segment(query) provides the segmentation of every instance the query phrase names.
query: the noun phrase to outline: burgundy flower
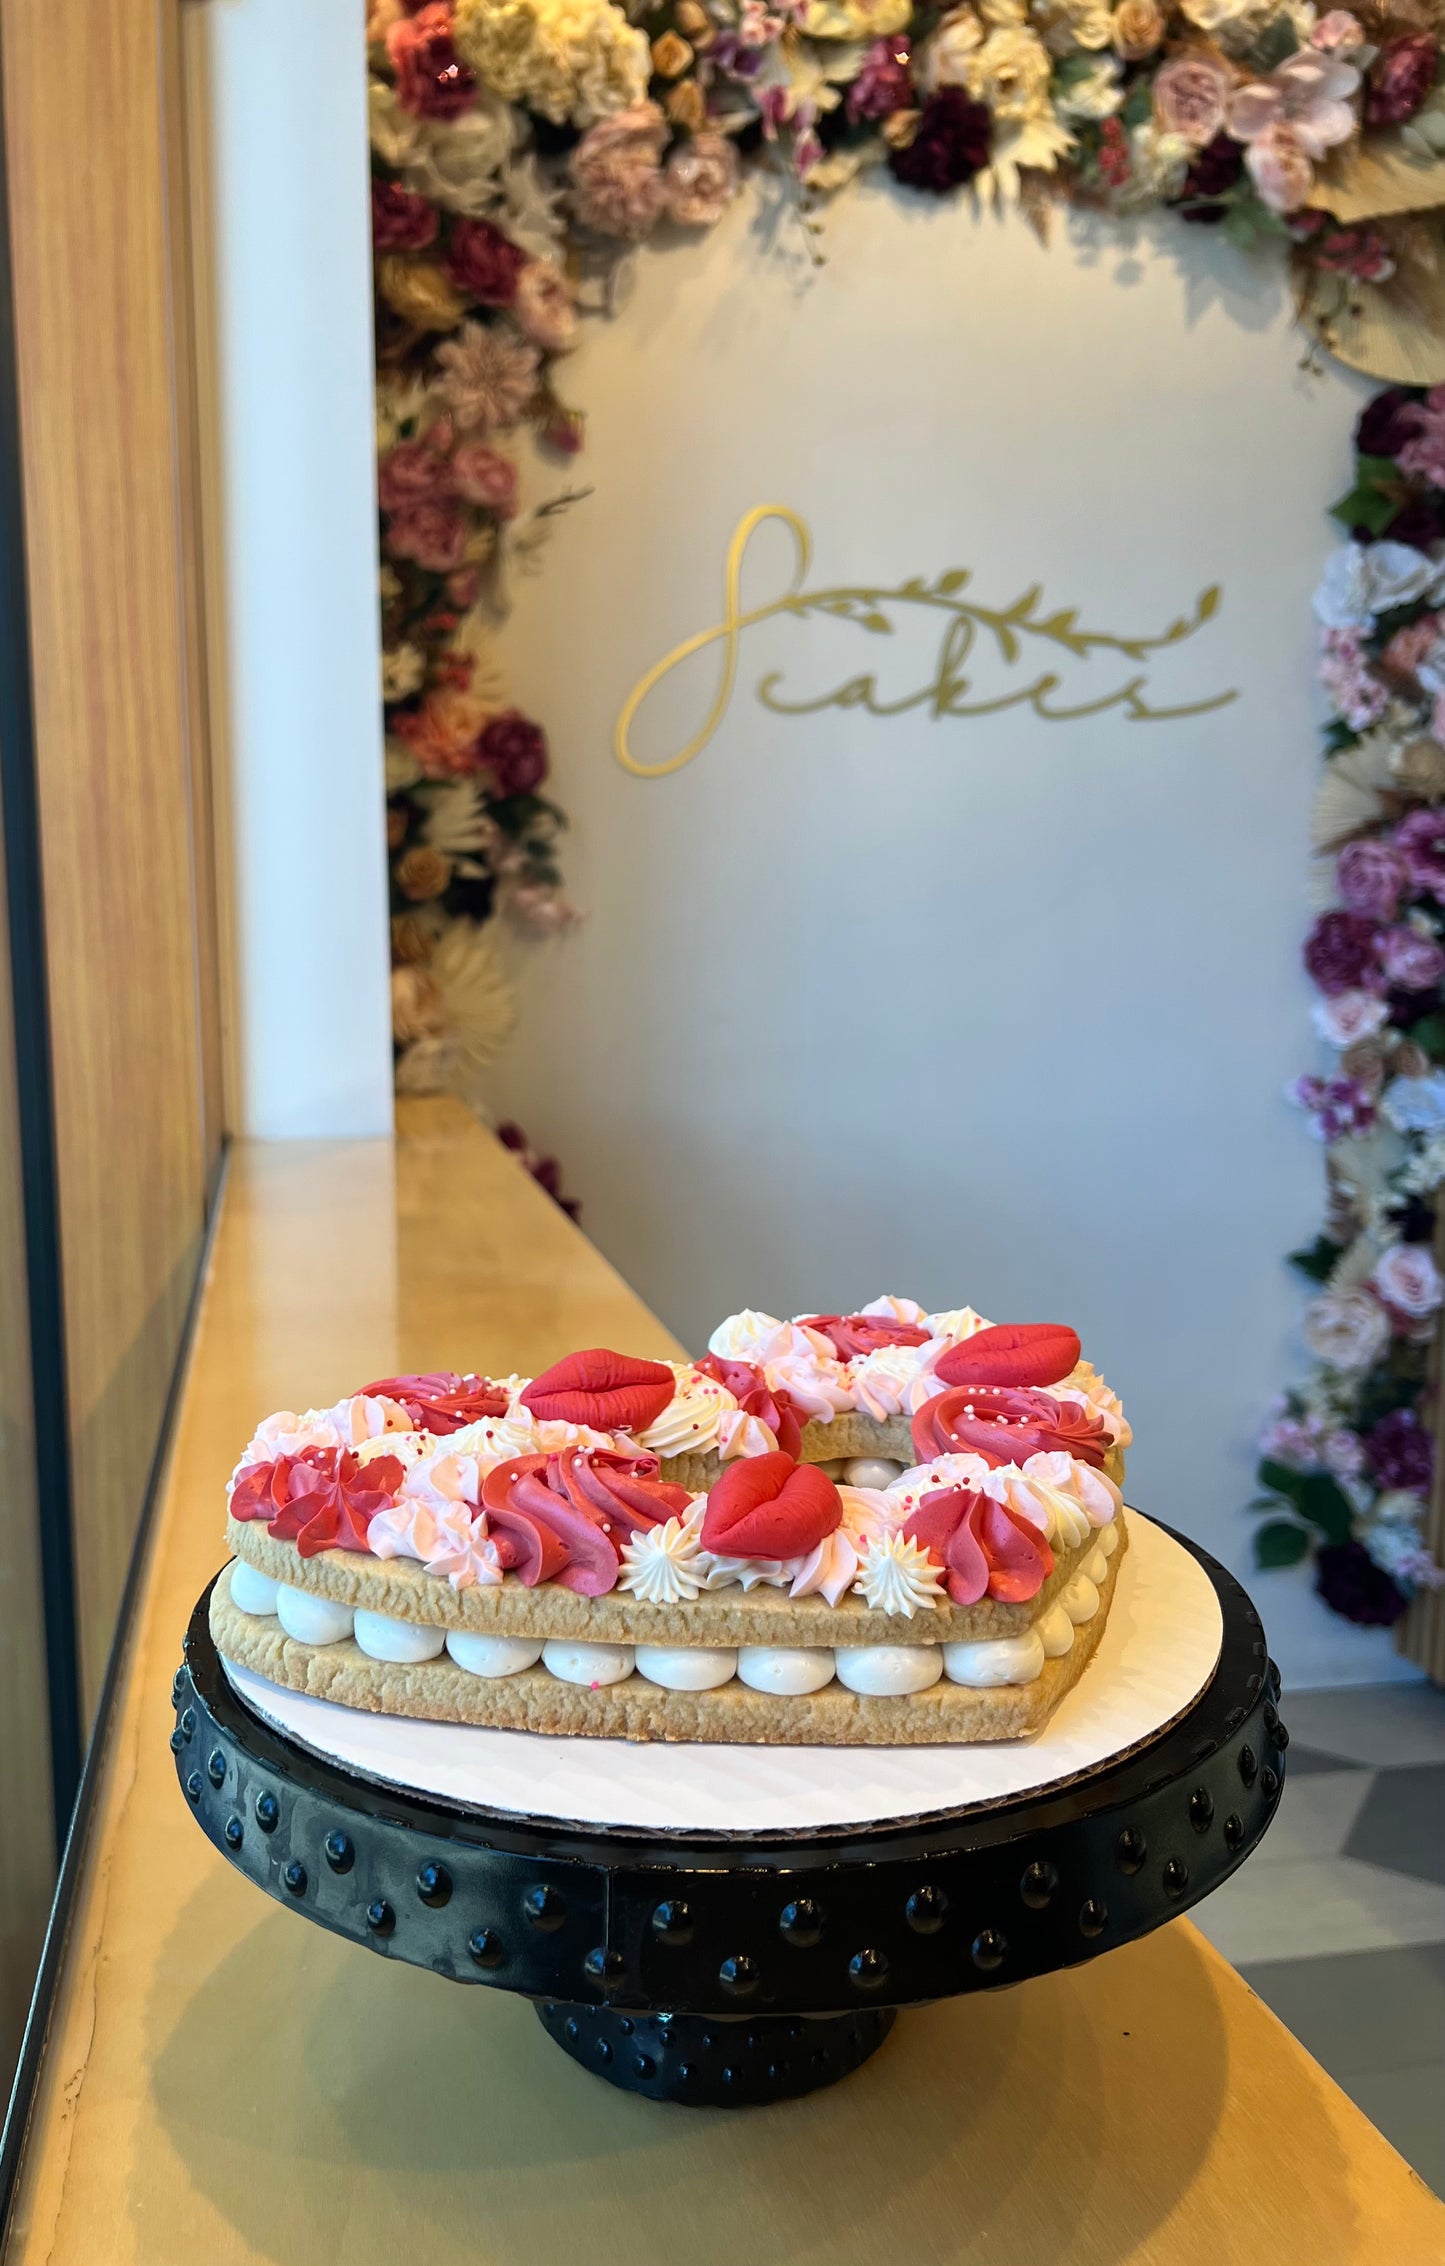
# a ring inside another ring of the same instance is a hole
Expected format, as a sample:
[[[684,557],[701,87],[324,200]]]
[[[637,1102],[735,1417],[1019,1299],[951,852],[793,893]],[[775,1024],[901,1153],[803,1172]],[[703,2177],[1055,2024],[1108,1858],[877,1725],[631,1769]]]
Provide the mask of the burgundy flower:
[[[1434,1453],[1432,1438],[1412,1409],[1398,1409],[1385,1416],[1364,1439],[1365,1455],[1373,1475],[1384,1489],[1411,1489],[1425,1496],[1432,1484]]]
[[[430,0],[430,4],[392,25],[387,35],[387,51],[396,76],[397,97],[401,107],[419,117],[443,121],[454,118],[470,106],[475,95],[475,78],[457,56],[452,35],[452,15],[447,0]]]
[[[1244,149],[1227,134],[1220,132],[1193,156],[1177,199],[1182,218],[1189,222],[1211,225],[1223,220],[1227,208],[1219,202],[1243,175]]]
[[[847,97],[847,115],[852,122],[880,119],[913,106],[916,96],[910,71],[907,39],[878,39],[869,47]]]
[[[1408,1600],[1388,1574],[1375,1564],[1362,1544],[1354,1540],[1322,1546],[1316,1553],[1316,1592],[1330,1609],[1358,1625],[1392,1626],[1403,1612]]]
[[[528,256],[489,221],[461,218],[453,223],[446,254],[447,269],[459,290],[480,303],[500,307],[509,306],[515,297],[518,277]]]
[[[508,711],[494,718],[482,731],[478,744],[479,759],[491,768],[499,794],[503,797],[534,793],[548,774],[547,740],[539,725],[515,711]]]
[[[1381,539],[1406,544],[1417,549],[1429,551],[1435,543],[1445,538],[1445,497],[1437,493],[1407,501],[1383,529]],[[1376,539],[1372,531],[1366,530],[1365,539],[1368,543]]]
[[[1399,124],[1415,115],[1433,90],[1437,71],[1436,35],[1431,30],[1405,34],[1384,44],[1370,71],[1366,91],[1364,116],[1366,125],[1387,126]]]
[[[1410,813],[1395,830],[1394,842],[1405,862],[1410,880],[1414,887],[1445,903],[1445,809],[1423,808]]]
[[[1378,989],[1378,937],[1375,923],[1352,911],[1330,911],[1320,916],[1304,946],[1304,965],[1320,989],[1330,995],[1359,988]]]
[[[403,187],[400,183],[373,178],[371,185],[373,242],[377,251],[419,251],[434,242],[438,229],[438,211],[427,199]]]
[[[988,162],[992,141],[992,118],[986,106],[973,100],[960,87],[949,85],[940,88],[925,102],[913,141],[907,147],[890,150],[888,164],[895,178],[905,185],[940,196],[972,179]]]
[[[1380,392],[1366,405],[1356,424],[1355,443],[1360,453],[1371,456],[1394,458],[1412,435],[1419,423],[1417,411],[1418,395],[1413,389],[1397,385]]]
[[[1391,843],[1377,839],[1360,839],[1344,845],[1337,862],[1337,883],[1345,905],[1351,911],[1376,921],[1393,920],[1407,876],[1405,859]]]

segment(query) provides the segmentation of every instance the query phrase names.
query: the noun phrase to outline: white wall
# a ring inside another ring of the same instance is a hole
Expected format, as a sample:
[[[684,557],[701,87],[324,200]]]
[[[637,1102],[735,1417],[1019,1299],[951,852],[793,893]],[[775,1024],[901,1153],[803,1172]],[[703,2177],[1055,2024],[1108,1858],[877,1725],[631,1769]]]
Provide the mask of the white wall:
[[[590,1233],[688,1343],[730,1308],[847,1308],[885,1288],[1010,1319],[1067,1318],[1124,1395],[1136,1427],[1133,1497],[1247,1569],[1252,1439],[1270,1395],[1297,1371],[1299,1296],[1280,1255],[1318,1227],[1322,1161],[1281,1091],[1309,1054],[1300,944],[1307,922],[1307,821],[1318,765],[1309,596],[1331,535],[1323,510],[1343,484],[1357,382],[1303,375],[1282,272],[1175,224],[1129,243],[1105,228],[1042,249],[1024,227],[904,203],[882,188],[847,198],[829,214],[826,268],[815,276],[743,206],[706,245],[645,254],[623,319],[591,326],[566,388],[588,410],[591,501],[570,515],[508,633],[517,690],[551,730],[570,877],[591,921],[537,966],[496,1095],[564,1164]],[[879,663],[884,641],[786,622],[758,634],[727,723],[695,763],[666,781],[626,777],[608,747],[629,686],[674,643],[717,619],[723,551],[739,515],[762,501],[789,503],[813,524],[819,581],[881,581],[971,564],[984,594],[1005,601],[1034,580],[1115,631],[1159,626],[1211,579],[1225,585],[1219,622],[1157,677],[1172,696],[1239,686],[1235,705],[1193,722],[1044,724],[1026,713],[982,723],[768,715],[750,689],[766,666],[820,686]],[[1399,1672],[1389,1641],[1332,1620],[1297,1577],[1250,1577],[1288,1675],[1314,1682]]]
[[[228,1119],[232,1131],[265,1139],[389,1132],[392,1114],[374,486],[370,261],[364,43],[355,0],[214,0],[187,13],[191,163],[210,267],[200,275],[204,413],[210,428],[208,585],[228,988]]]

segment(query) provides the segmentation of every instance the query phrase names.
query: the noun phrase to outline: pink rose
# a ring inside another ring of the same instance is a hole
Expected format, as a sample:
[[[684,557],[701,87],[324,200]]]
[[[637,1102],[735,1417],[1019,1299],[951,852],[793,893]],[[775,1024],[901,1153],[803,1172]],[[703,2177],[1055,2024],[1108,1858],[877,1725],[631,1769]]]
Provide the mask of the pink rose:
[[[1394,830],[1394,847],[1403,860],[1411,883],[1415,889],[1426,892],[1445,904],[1445,810],[1437,808],[1420,808],[1408,814]]]
[[[444,0],[432,0],[415,14],[393,23],[386,37],[387,52],[396,76],[396,95],[402,108],[421,118],[445,121],[454,118],[473,103],[476,80],[458,57],[453,43],[451,10]]]
[[[1262,202],[1270,209],[1281,214],[1292,212],[1304,205],[1314,182],[1310,157],[1292,126],[1278,121],[1265,127],[1249,144],[1246,154],[1246,165]]]
[[[425,442],[414,440],[397,443],[380,462],[378,473],[378,493],[381,509],[390,512],[399,511],[414,503],[444,498],[450,491],[451,475],[447,458]]]
[[[452,280],[463,294],[483,304],[500,307],[509,306],[514,298],[519,274],[525,266],[527,255],[488,220],[460,218],[454,220],[446,251],[446,265]]]
[[[1199,52],[1185,51],[1164,62],[1152,82],[1155,120],[1162,131],[1179,136],[1194,149],[1204,149],[1222,129],[1233,80],[1225,64]]]
[[[455,503],[442,499],[421,499],[392,512],[386,527],[385,546],[393,557],[411,560],[429,572],[448,573],[461,564],[466,544],[467,530],[465,520]]]
[[[477,743],[488,713],[483,703],[462,688],[430,693],[416,709],[392,715],[389,728],[407,745],[425,774],[431,778],[463,777],[475,771],[479,762]]]
[[[647,236],[664,210],[667,193],[660,162],[669,132],[659,107],[649,100],[596,122],[585,134],[571,155],[570,166],[574,187],[574,207],[579,220],[597,233],[636,242]]]
[[[1364,31],[1357,17],[1346,10],[1335,8],[1317,21],[1310,35],[1310,45],[1322,52],[1333,54],[1348,54],[1364,43]]]
[[[1434,1313],[1442,1303],[1442,1281],[1428,1246],[1423,1244],[1397,1244],[1390,1247],[1377,1262],[1374,1280],[1380,1296],[1390,1308],[1412,1320],[1421,1320]]]
[[[1407,926],[1385,930],[1380,940],[1380,957],[1386,981],[1392,988],[1420,992],[1432,989],[1445,977],[1445,955],[1438,943]]]
[[[451,468],[456,491],[468,501],[492,511],[499,519],[511,519],[517,510],[518,475],[516,465],[481,441],[469,441],[457,449]]]
[[[716,224],[737,191],[739,176],[738,154],[730,138],[704,131],[673,150],[664,169],[668,216],[680,225],[710,227]]]
[[[1340,852],[1336,867],[1338,887],[1345,906],[1352,912],[1386,923],[1394,918],[1407,877],[1406,861],[1394,844],[1378,839],[1361,839],[1346,844]]]
[[[571,287],[561,269],[551,260],[533,260],[519,274],[511,313],[529,339],[546,353],[568,352],[576,340],[577,318]]]
[[[1388,1009],[1385,1001],[1377,995],[1361,988],[1323,996],[1314,1003],[1311,1012],[1316,1029],[1327,1042],[1341,1049],[1349,1048],[1375,1035],[1387,1021]]]
[[[373,178],[371,185],[373,242],[378,251],[420,251],[435,241],[438,229],[437,209],[423,197],[404,188],[397,182]]]
[[[1441,615],[1428,613],[1391,635],[1381,657],[1382,665],[1402,676],[1411,677],[1429,654],[1441,632],[1442,624]]]

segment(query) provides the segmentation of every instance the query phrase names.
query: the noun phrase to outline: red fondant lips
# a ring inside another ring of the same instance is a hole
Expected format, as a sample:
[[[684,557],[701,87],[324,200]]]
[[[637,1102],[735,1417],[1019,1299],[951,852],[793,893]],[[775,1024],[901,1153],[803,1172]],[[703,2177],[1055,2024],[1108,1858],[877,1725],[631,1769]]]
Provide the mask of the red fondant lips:
[[[1046,1386],[1067,1377],[1080,1360],[1081,1346],[1078,1334],[1066,1325],[1029,1324],[990,1326],[949,1349],[935,1365],[935,1373],[948,1385]]]
[[[701,1533],[702,1547],[719,1555],[768,1559],[788,1559],[809,1554],[842,1520],[842,1503],[836,1486],[815,1466],[798,1463],[782,1450],[733,1462],[709,1493]]]
[[[785,1389],[769,1387],[762,1368],[742,1361],[727,1361],[710,1354],[696,1364],[699,1371],[723,1385],[736,1399],[742,1412],[756,1418],[771,1430],[781,1450],[796,1458],[801,1448],[801,1421],[793,1398]]]
[[[625,1356],[606,1349],[588,1349],[568,1356],[534,1379],[520,1396],[522,1403],[538,1421],[561,1421],[600,1430],[637,1431],[653,1423],[674,1397],[674,1374],[666,1365]]]

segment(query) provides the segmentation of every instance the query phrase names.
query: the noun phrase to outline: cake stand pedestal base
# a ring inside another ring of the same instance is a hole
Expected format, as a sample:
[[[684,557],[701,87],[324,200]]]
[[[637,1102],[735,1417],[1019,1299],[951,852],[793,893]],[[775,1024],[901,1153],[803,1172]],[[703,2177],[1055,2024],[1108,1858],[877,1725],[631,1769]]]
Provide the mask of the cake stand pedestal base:
[[[611,2007],[543,2000],[535,2008],[547,2034],[584,2068],[623,2090],[691,2106],[751,2106],[797,2097],[825,2088],[858,2068],[884,2041],[897,2018],[894,2008],[880,2008],[827,2016],[767,2016],[750,2019],[663,2013],[630,2013]]]

